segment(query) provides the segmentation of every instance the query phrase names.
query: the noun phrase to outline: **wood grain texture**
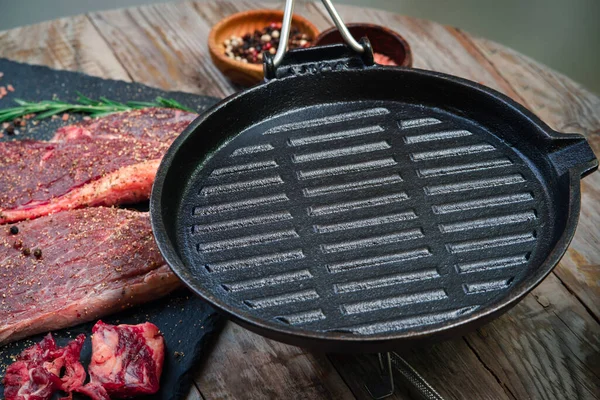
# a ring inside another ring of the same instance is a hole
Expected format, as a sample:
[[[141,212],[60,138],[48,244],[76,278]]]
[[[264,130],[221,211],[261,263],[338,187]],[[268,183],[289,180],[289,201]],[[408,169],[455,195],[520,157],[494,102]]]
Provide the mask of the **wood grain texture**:
[[[210,59],[206,39],[211,25],[197,14],[191,3],[178,3],[176,4],[160,4],[132,9],[90,14],[92,21],[114,50],[116,56],[125,67],[135,81],[168,90],[178,90],[221,97],[231,94],[235,91],[233,85],[215,68]]]
[[[483,366],[464,340],[460,338],[424,348],[416,348],[410,351],[399,354],[422,376],[435,388],[444,399],[479,399],[498,400],[511,398],[496,380],[494,375]],[[342,355],[330,355],[330,358],[346,382],[358,398],[366,400],[370,397],[364,386],[365,381],[378,369],[377,358],[373,355],[368,356]],[[391,399],[407,399],[412,397],[403,387],[401,377],[396,373],[395,381],[400,385]]]
[[[83,72],[87,74],[100,77],[130,81],[130,77],[113,54],[111,49],[94,27],[86,16],[76,16],[0,32],[0,56],[17,61],[48,66],[57,69]]]
[[[372,385],[381,383],[385,388],[389,381],[386,376],[382,376],[377,355],[373,354],[350,355],[340,354],[330,354],[329,357],[333,364],[357,399],[368,399],[371,397],[365,386]],[[398,380],[398,374],[394,372],[395,388],[394,394],[387,398],[390,400],[411,400],[411,395],[407,389]]]
[[[568,252],[551,275],[518,305],[502,317],[464,338],[409,352],[403,356],[446,398],[531,399],[600,398],[600,195],[600,172],[582,180],[582,209],[578,228]],[[170,90],[179,90],[223,97],[239,90],[213,66],[209,56],[207,38],[210,27],[226,16],[241,11],[260,8],[283,9],[283,2],[271,3],[259,1],[199,1],[161,4],[62,19],[0,33],[0,55],[12,59],[78,71],[109,78],[128,79]],[[600,98],[567,78],[514,51],[482,38],[476,38],[455,28],[376,10],[345,6],[337,6],[346,22],[372,22],[391,28],[404,36],[411,45],[415,67],[440,71],[476,81],[501,91],[526,106],[557,131],[586,134],[596,154],[600,154]],[[365,374],[377,367],[373,356],[325,356],[265,339],[229,323],[210,356],[198,371],[196,381],[199,391],[192,390],[189,399],[236,398],[369,398],[364,388]],[[323,30],[333,25],[321,4],[298,2],[295,11]],[[400,387],[393,399],[410,398]]]
[[[203,398],[198,388],[197,388],[194,383],[191,387],[189,392],[185,400],[203,400]]]
[[[600,330],[597,323],[566,289],[554,275],[550,275],[546,280],[510,312],[466,337],[467,342],[487,367],[506,388],[515,399],[597,399],[600,395]]]
[[[303,349],[269,340],[248,331],[230,322],[220,335],[215,348],[204,362],[197,375],[196,382],[204,398],[211,399],[353,399],[353,395],[331,364],[325,354],[313,353]]]

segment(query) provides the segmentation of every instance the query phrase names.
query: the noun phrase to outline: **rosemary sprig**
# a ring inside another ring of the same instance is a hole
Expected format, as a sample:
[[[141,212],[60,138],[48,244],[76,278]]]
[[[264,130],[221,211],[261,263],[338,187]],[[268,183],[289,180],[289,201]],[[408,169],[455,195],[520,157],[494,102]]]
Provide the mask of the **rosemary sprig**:
[[[35,119],[42,119],[67,112],[72,113],[81,113],[86,114],[92,117],[97,117],[112,113],[144,108],[149,107],[157,107],[174,108],[192,112],[196,112],[173,99],[158,97],[152,102],[129,101],[124,103],[111,100],[105,97],[101,97],[97,100],[92,99],[79,93],[75,103],[70,103],[61,101],[57,98],[50,100],[36,102],[32,102],[19,99],[14,100],[19,106],[2,109],[0,109],[0,123],[7,122],[26,115],[32,114],[36,114]]]

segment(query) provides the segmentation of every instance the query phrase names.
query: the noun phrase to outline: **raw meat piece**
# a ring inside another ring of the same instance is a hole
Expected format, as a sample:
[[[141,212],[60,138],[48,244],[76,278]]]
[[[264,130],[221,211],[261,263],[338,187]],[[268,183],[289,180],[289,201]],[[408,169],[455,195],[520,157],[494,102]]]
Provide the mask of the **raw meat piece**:
[[[74,391],[85,395],[93,400],[110,400],[110,397],[102,385],[97,383],[91,382],[80,387],[75,389]]]
[[[108,205],[137,202],[148,199],[155,174],[161,159],[170,144],[129,138],[106,140],[89,138],[58,143],[52,143],[37,141],[17,141],[0,143],[0,223],[5,223],[34,218],[62,210],[87,206]]]
[[[176,137],[198,116],[197,114],[175,109],[163,108],[147,108],[120,113],[117,113],[71,125],[58,129],[51,141],[61,141],[86,136],[90,137],[101,135],[105,138],[121,138],[125,136],[136,138],[165,141],[171,142]]]
[[[136,325],[111,325],[98,321],[93,328],[92,343],[92,358],[89,368],[91,382],[101,384],[111,397],[120,398],[143,394],[152,394],[158,392],[164,357],[164,339],[156,326],[148,322]]]
[[[3,382],[6,400],[39,400],[50,399],[54,392],[60,390],[69,392],[83,385],[86,377],[85,371],[79,360],[82,346],[86,337],[82,333],[64,347],[57,347],[52,335],[48,334],[42,341],[26,349],[18,356],[16,361],[7,368]]]
[[[12,341],[38,333],[67,327],[95,319],[130,306],[156,299],[167,294],[180,285],[179,281],[165,264],[154,241],[148,213],[105,207],[95,207],[62,212],[11,226],[0,226],[0,345]]]
[[[110,115],[106,117],[59,129],[52,142],[24,140],[0,143],[0,224],[35,218],[62,210],[91,206],[134,203],[148,199],[154,178],[161,159],[173,140],[196,115],[178,110],[164,109],[148,109]]]

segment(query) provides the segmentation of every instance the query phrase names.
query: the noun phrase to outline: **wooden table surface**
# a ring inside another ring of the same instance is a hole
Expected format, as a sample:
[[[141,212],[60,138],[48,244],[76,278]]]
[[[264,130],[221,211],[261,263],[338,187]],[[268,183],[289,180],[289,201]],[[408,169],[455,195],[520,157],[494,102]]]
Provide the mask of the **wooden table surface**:
[[[504,316],[462,338],[411,351],[404,357],[447,399],[600,399],[600,173],[595,173],[582,180],[582,205],[579,225],[569,250],[554,271],[528,296]],[[283,8],[283,4],[240,0],[233,2],[219,0],[210,2],[182,2],[87,14],[0,32],[0,56],[19,61],[82,72],[95,76],[139,82],[160,88],[223,97],[238,90],[211,64],[207,47],[207,37],[211,26],[230,13],[255,8]],[[376,10],[338,6],[346,22],[373,22],[389,27],[403,35],[412,47],[415,67],[453,74],[482,83],[506,94],[530,109],[553,128],[562,132],[578,132],[586,135],[596,154],[600,156],[600,99],[573,81],[512,50],[482,38],[475,37],[455,28]],[[364,387],[365,375],[375,369],[375,357],[322,354],[268,340],[229,322],[197,373],[189,399],[241,398],[302,398],[369,399]],[[295,11],[307,17],[321,30],[331,25],[321,4],[301,3]],[[404,388],[398,388],[393,399],[408,399]]]

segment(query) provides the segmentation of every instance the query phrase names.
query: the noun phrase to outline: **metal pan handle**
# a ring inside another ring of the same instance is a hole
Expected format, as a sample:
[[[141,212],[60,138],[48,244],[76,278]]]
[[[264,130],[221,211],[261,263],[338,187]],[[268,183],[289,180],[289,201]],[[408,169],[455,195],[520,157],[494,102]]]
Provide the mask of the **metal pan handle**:
[[[280,66],[288,47],[289,36],[291,28],[292,19],[294,4],[295,0],[286,0],[280,37],[279,45],[276,53],[273,59],[273,64],[276,68]],[[323,3],[344,40],[352,50],[353,50],[361,55],[366,49],[352,36],[331,1],[332,0],[322,0]]]

